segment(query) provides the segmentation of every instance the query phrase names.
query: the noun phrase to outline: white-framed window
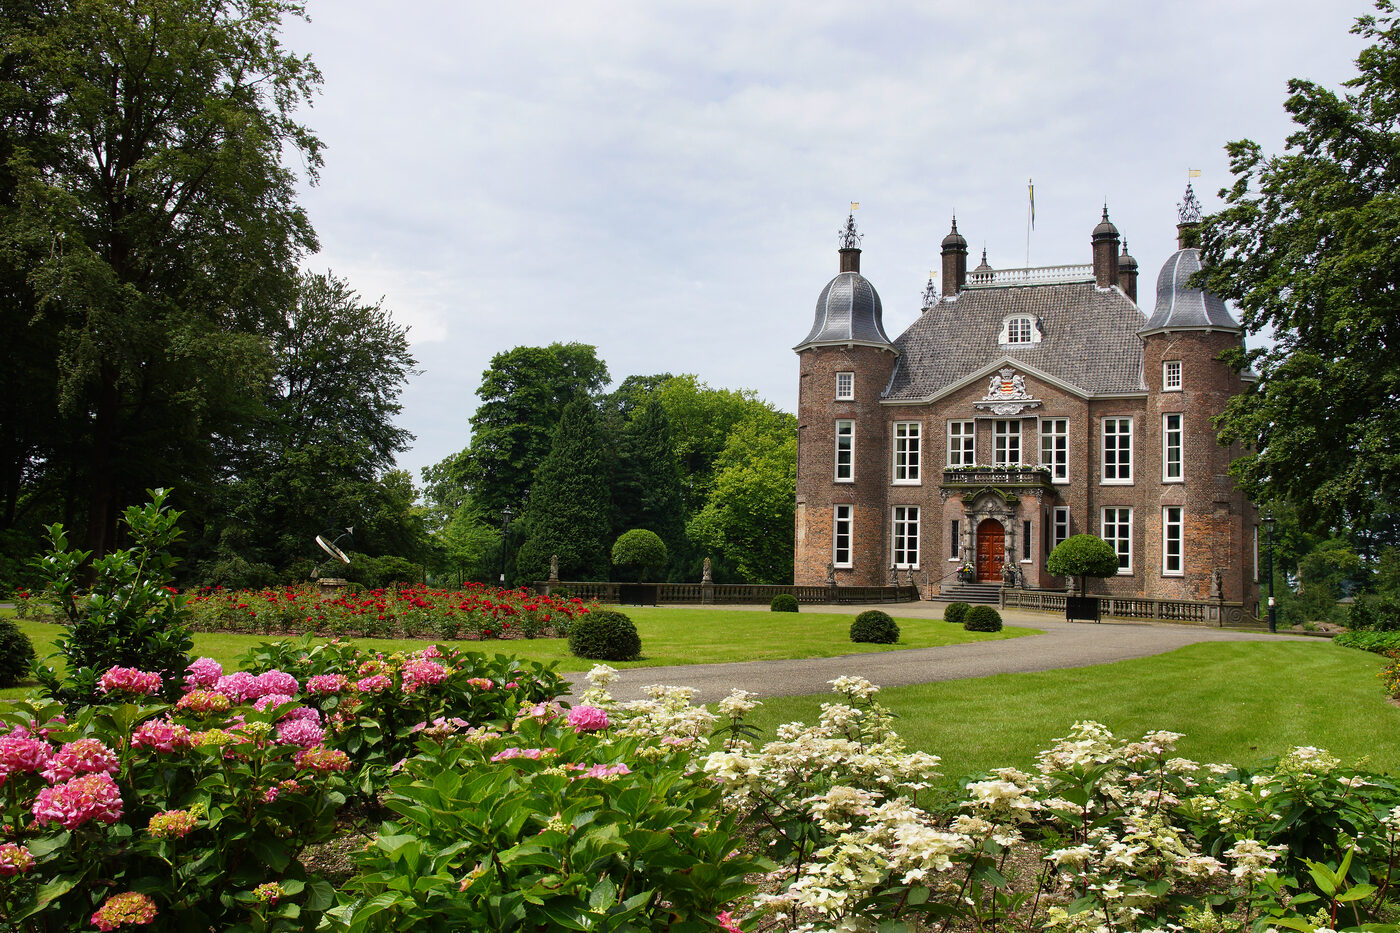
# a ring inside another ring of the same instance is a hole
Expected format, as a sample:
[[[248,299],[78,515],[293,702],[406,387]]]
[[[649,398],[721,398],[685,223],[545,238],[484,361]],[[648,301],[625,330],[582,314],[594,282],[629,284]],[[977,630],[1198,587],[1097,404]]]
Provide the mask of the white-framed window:
[[[1183,510],[1181,506],[1167,506],[1162,508],[1163,543],[1162,572],[1164,576],[1184,576],[1183,559]]]
[[[1162,416],[1163,420],[1162,435],[1162,482],[1178,483],[1183,481],[1183,415],[1179,413],[1167,413]]]
[[[999,344],[1004,345],[1027,345],[1039,342],[1041,335],[1032,317],[1024,314],[1018,314],[1007,317],[1004,321],[1002,329],[999,335]]]
[[[964,421],[951,421],[947,422],[948,442],[947,446],[948,456],[948,465],[954,467],[971,466],[975,464],[975,422],[970,420]]]
[[[1182,362],[1178,360],[1163,361],[1162,391],[1182,391]]]
[[[1132,443],[1133,425],[1131,417],[1110,417],[1102,419],[1102,482],[1108,484],[1130,484],[1132,480]]]
[[[1030,563],[1032,560],[1032,533],[1033,529],[1031,520],[1023,520],[1022,551],[1021,563]]]
[[[1043,418],[1040,422],[1041,465],[1050,469],[1052,482],[1060,484],[1068,483],[1068,418]]]
[[[1002,420],[994,421],[994,466],[1015,466],[1021,464],[1021,420]]]
[[[1112,546],[1118,555],[1119,561],[1118,575],[1130,575],[1132,571],[1132,507],[1106,507],[1102,509],[1100,537]]]
[[[852,530],[853,522],[852,513],[854,508],[850,505],[835,505],[834,509],[833,522],[833,566],[840,568],[849,568],[853,566],[852,555]]]
[[[1052,509],[1051,550],[1070,537],[1070,509],[1066,506],[1057,506]]]
[[[854,400],[854,372],[836,372],[836,382],[835,399],[839,401]]]
[[[897,506],[892,509],[892,565],[897,569],[919,569],[919,507],[911,506]]]
[[[1259,526],[1255,525],[1253,529],[1252,551],[1253,563],[1253,582],[1260,583],[1260,559],[1259,536]]]
[[[921,480],[920,468],[921,456],[921,427],[919,422],[895,422],[893,427],[894,433],[894,449],[893,482],[897,484],[919,484]]]
[[[955,519],[950,520],[949,539],[949,561],[957,561],[961,559],[960,520]]]
[[[836,482],[853,482],[854,464],[854,420],[838,420],[835,424],[835,472],[834,477]]]

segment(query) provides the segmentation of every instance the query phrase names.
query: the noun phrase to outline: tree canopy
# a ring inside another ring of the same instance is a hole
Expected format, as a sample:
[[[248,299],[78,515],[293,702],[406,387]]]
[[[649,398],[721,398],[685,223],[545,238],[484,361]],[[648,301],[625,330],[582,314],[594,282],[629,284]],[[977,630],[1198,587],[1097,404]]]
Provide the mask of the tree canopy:
[[[1203,222],[1199,240],[1206,264],[1200,283],[1236,304],[1248,332],[1272,337],[1272,343],[1232,356],[1233,366],[1254,369],[1259,379],[1252,389],[1233,399],[1220,419],[1222,441],[1240,441],[1251,448],[1231,469],[1254,500],[1287,499],[1296,505],[1305,524],[1395,528],[1393,504],[1400,478],[1400,321],[1395,296],[1400,274],[1400,31],[1390,0],[1382,0],[1377,15],[1360,18],[1351,31],[1373,42],[1357,58],[1358,73],[1340,93],[1301,79],[1290,80],[1285,106],[1297,127],[1280,155],[1265,155],[1258,144],[1247,139],[1228,144],[1234,183],[1220,193],[1227,206]]]
[[[1089,534],[1080,534],[1069,537],[1054,548],[1047,559],[1047,571],[1053,575],[1079,577],[1079,594],[1084,594],[1085,577],[1105,578],[1116,574],[1120,568],[1119,556],[1112,545],[1097,536]]]

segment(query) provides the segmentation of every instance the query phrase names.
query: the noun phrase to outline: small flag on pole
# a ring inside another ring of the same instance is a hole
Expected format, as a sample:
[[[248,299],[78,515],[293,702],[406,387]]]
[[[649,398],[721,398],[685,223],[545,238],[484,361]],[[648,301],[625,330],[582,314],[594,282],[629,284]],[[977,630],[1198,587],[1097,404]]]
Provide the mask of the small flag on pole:
[[[1034,230],[1035,220],[1034,189],[1033,183],[1033,179],[1028,179],[1029,208],[1030,216],[1030,227]]]
[[[852,201],[850,204],[850,210],[853,211],[860,208],[860,202],[856,201]]]
[[[1188,178],[1195,178],[1200,177],[1202,173],[1200,169],[1188,169]]]

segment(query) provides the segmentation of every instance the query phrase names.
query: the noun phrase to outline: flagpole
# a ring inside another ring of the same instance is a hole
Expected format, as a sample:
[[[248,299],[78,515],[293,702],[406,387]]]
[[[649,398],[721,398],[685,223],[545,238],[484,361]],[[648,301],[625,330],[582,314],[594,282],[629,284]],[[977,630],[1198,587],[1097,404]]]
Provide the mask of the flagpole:
[[[1026,238],[1026,253],[1025,268],[1029,269],[1030,236],[1033,225],[1034,215],[1034,206],[1033,179],[1028,179],[1028,193],[1029,197]]]

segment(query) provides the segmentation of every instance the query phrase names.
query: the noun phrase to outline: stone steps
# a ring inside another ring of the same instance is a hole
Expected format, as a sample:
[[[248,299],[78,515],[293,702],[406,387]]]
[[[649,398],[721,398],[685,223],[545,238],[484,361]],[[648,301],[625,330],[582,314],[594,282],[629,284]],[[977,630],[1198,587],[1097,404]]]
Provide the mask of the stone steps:
[[[956,583],[942,588],[942,592],[937,596],[933,597],[933,601],[948,603],[955,602],[962,602],[970,604],[998,605],[1000,601],[1001,585],[990,583]]]

